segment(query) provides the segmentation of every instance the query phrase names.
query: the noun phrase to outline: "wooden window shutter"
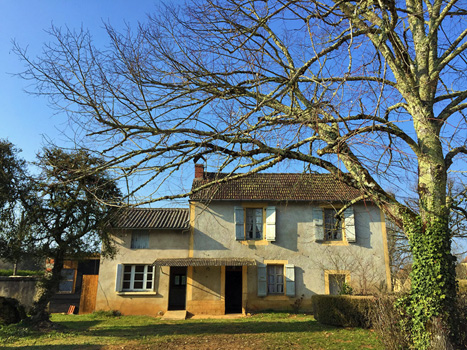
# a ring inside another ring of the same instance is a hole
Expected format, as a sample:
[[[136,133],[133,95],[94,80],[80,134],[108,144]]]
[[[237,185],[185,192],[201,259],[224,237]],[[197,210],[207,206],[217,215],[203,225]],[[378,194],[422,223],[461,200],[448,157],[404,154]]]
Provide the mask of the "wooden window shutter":
[[[315,207],[312,212],[314,231],[315,237],[315,241],[323,241],[324,239],[323,215],[323,209],[319,207]]]
[[[234,211],[235,231],[235,239],[238,240],[244,240],[245,238],[244,225],[244,211],[243,207],[234,207]]]
[[[118,264],[116,270],[116,278],[115,291],[118,292],[122,290],[123,271],[123,266],[122,264]]]
[[[131,248],[134,249],[148,249],[149,247],[149,233],[147,232],[140,232],[136,231],[132,233],[131,242]]]
[[[257,294],[260,298],[267,295],[267,267],[265,264],[259,263],[257,266],[258,282],[258,287]]]
[[[348,207],[344,212],[344,221],[346,238],[348,242],[356,242],[356,234],[355,223],[354,212],[353,207]]]
[[[293,264],[286,264],[285,267],[286,288],[286,295],[290,297],[296,296],[295,295],[295,268]]]
[[[276,237],[276,209],[274,206],[270,206],[266,208],[266,240],[269,241],[275,241]]]

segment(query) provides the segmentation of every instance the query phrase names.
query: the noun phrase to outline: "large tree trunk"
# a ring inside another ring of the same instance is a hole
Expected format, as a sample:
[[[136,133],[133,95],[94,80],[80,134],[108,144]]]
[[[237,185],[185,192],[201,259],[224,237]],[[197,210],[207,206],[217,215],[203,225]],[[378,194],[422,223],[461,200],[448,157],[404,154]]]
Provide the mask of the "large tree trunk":
[[[420,146],[423,153],[419,156],[419,180],[418,184],[420,215],[415,219],[406,217],[404,221],[404,228],[408,236],[413,256],[412,287],[407,306],[408,313],[411,318],[411,332],[413,339],[414,347],[418,349],[445,349],[450,347],[449,343],[456,340],[456,297],[455,258],[451,253],[451,234],[448,227],[449,210],[446,206],[446,191],[447,173],[444,160],[437,122],[426,118],[424,123],[420,122],[418,137]]]
[[[63,266],[64,256],[60,253],[59,253],[52,257],[54,261],[53,267],[50,273],[46,273],[40,282],[40,294],[38,300],[34,304],[31,313],[31,320],[33,324],[38,323],[44,321],[49,321],[50,316],[47,310],[49,302],[52,298],[58,291],[61,277],[61,273]]]

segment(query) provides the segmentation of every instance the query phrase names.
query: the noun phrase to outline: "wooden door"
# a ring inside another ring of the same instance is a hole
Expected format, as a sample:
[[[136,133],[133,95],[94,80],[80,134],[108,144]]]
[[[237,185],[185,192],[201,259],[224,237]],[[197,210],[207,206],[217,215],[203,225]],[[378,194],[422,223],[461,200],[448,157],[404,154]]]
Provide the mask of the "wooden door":
[[[96,303],[96,299],[98,284],[98,275],[83,275],[82,284],[81,294],[80,299],[79,314],[83,314],[92,313],[95,309]]]

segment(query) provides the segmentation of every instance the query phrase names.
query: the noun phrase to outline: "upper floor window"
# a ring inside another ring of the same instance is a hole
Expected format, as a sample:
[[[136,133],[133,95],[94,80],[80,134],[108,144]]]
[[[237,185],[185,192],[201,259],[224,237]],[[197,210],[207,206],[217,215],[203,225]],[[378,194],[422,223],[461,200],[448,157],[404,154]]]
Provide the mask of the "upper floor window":
[[[276,208],[273,206],[263,207],[234,207],[235,238],[237,240],[258,240],[275,241],[276,237]]]
[[[141,232],[135,231],[137,232],[132,232],[131,239],[131,249],[148,249],[149,247],[149,233],[147,232]]]
[[[343,239],[342,230],[342,224],[341,220],[335,217],[336,211],[333,209],[324,209],[324,239],[327,241],[340,241]]]
[[[263,239],[263,208],[246,208],[246,212],[245,233],[246,239],[252,240],[255,239]]]

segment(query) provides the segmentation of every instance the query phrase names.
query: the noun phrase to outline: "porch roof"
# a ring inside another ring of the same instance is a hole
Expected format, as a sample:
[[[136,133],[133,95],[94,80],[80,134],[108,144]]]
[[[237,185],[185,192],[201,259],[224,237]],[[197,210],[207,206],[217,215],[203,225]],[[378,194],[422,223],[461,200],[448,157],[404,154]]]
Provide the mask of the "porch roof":
[[[251,266],[256,265],[256,261],[254,259],[240,258],[157,258],[153,263],[154,266],[178,266],[182,267],[187,266]]]

